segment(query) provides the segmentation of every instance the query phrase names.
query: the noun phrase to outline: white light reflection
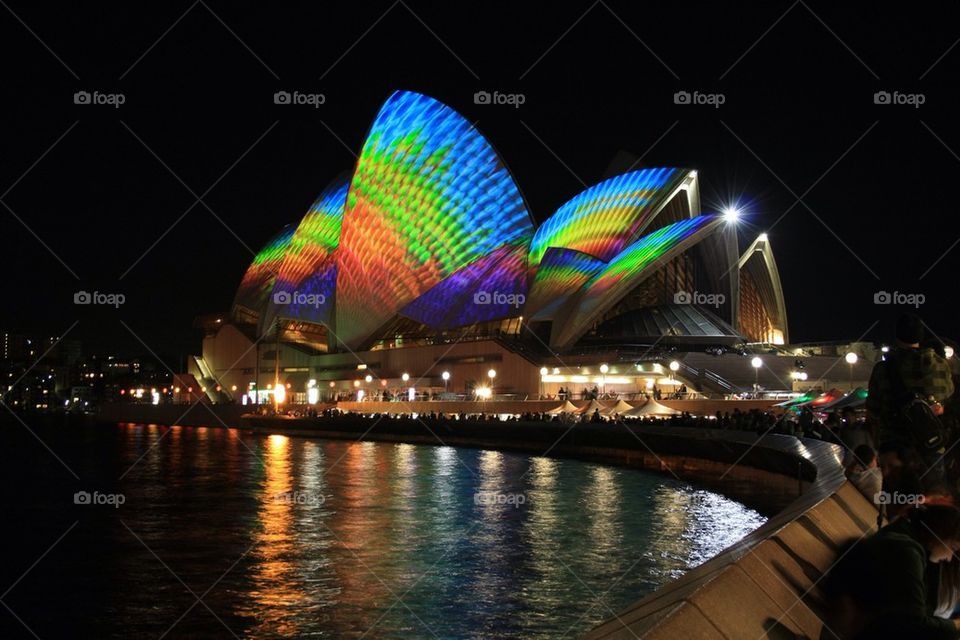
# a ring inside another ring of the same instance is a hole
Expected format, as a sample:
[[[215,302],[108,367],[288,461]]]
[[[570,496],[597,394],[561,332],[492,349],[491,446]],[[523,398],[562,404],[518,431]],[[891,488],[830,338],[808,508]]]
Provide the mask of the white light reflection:
[[[533,578],[526,588],[532,592],[536,592],[549,599],[545,606],[549,608],[564,606],[562,595],[571,576],[567,570],[557,559],[557,553],[565,548],[564,536],[567,529],[562,525],[566,515],[557,497],[562,495],[562,490],[558,490],[559,473],[562,463],[551,458],[537,457],[530,460],[531,468],[527,475],[530,480],[528,512],[528,518],[524,524],[524,536],[532,554],[531,566],[533,570]]]
[[[617,552],[623,537],[622,522],[620,515],[621,506],[620,488],[617,476],[620,471],[604,466],[596,466],[591,471],[591,483],[586,486],[585,507],[589,522],[589,538],[592,542],[592,556],[601,562],[606,562],[609,555]]]

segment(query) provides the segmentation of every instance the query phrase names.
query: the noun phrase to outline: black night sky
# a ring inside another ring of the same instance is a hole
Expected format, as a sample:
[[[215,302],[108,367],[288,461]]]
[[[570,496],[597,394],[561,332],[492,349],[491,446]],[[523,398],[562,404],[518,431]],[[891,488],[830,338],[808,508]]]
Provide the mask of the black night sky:
[[[42,6],[16,0],[0,9],[0,45],[3,55],[0,245],[5,279],[0,328],[61,333],[79,320],[70,333],[96,349],[143,350],[121,321],[158,353],[197,351],[194,316],[226,309],[252,253],[286,222],[297,220],[331,177],[350,166],[381,103],[398,87],[427,93],[469,117],[506,159],[538,222],[587,185],[596,183],[619,149],[643,155],[643,165],[687,166],[700,170],[704,211],[716,210],[739,197],[748,214],[740,245],[769,230],[785,288],[793,341],[885,337],[901,307],[873,305],[874,293],[881,290],[925,294],[920,313],[937,334],[956,337],[950,318],[960,253],[955,191],[960,171],[960,127],[957,123],[960,6],[953,2],[883,5],[868,2],[646,3],[609,0],[592,3],[235,3],[84,3]],[[76,307],[71,300],[78,289],[124,293],[124,307]],[[280,90],[325,94],[321,107],[274,104],[273,93]],[[524,94],[523,106],[474,105],[473,94],[478,91]],[[123,106],[73,104],[76,91],[124,94]],[[673,104],[675,91],[723,94],[722,106]],[[873,103],[877,91],[922,94],[922,106]]]

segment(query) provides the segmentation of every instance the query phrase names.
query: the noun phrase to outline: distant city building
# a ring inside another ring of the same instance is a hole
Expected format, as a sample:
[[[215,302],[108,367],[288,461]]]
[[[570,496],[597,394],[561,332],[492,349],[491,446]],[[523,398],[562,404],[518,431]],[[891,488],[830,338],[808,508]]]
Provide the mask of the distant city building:
[[[7,406],[18,411],[93,411],[101,402],[139,396],[146,401],[152,401],[151,393],[155,390],[161,396],[172,398],[171,376],[164,366],[154,362],[152,358],[84,355],[81,342],[71,338],[3,332],[3,358],[0,362],[0,372],[2,399]]]

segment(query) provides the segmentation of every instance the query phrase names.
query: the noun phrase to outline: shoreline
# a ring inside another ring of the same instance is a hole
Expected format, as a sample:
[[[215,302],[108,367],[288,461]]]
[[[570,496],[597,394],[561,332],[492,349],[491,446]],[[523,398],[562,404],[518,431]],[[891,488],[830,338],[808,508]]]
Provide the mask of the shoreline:
[[[773,435],[761,436],[753,432],[635,424],[629,431],[621,424],[575,424],[545,421],[520,422],[432,419],[406,419],[384,416],[372,418],[353,414],[324,418],[295,418],[246,414],[236,405],[195,406],[185,412],[177,405],[160,406],[115,404],[94,418],[96,423],[125,423],[236,428],[256,433],[360,441],[374,441],[503,450],[531,455],[578,459],[621,467],[654,471],[702,486],[738,501],[768,517],[777,514],[808,490],[817,477],[817,463],[802,454],[806,451],[819,451],[829,459],[831,445],[817,441],[802,441],[790,436]]]

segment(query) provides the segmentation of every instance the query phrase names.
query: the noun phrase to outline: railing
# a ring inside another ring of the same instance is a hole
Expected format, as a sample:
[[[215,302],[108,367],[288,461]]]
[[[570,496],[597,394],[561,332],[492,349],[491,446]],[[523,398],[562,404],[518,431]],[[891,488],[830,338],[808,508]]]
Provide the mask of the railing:
[[[735,386],[717,373],[707,369],[702,370],[703,377],[709,380],[713,383],[725,389],[730,392],[739,391],[739,388]]]

